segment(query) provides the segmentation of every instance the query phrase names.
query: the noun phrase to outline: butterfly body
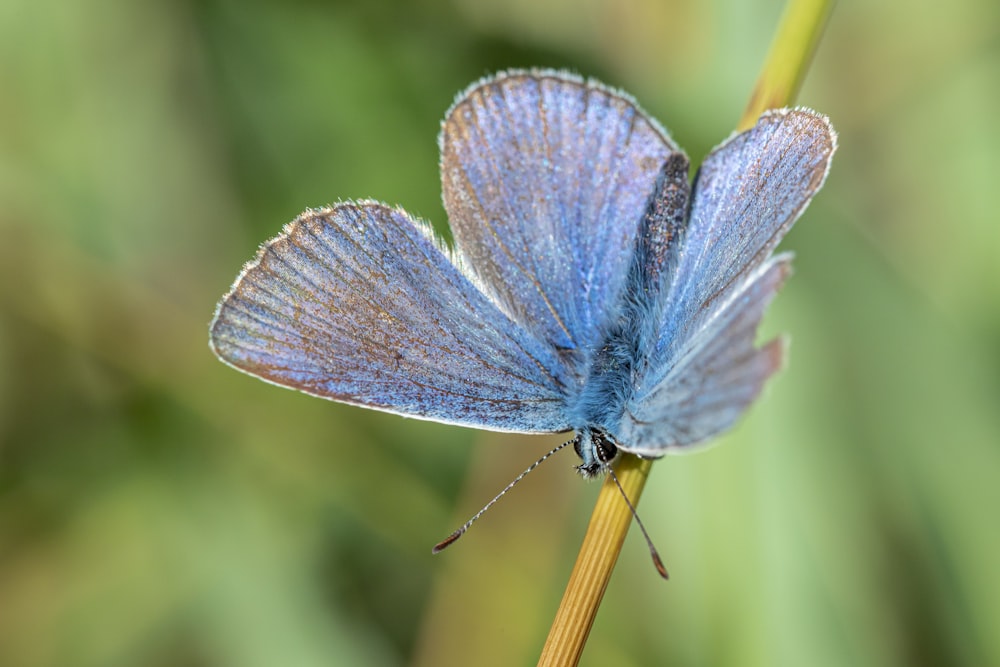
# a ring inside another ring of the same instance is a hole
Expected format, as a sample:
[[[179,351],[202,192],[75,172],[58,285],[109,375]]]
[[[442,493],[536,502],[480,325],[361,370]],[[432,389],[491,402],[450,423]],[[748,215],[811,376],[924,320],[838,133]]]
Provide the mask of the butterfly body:
[[[640,390],[641,371],[656,341],[657,325],[663,304],[663,297],[676,263],[677,250],[688,210],[688,162],[684,154],[676,153],[664,163],[654,191],[641,218],[625,283],[607,320],[600,345],[586,356],[592,360],[582,391],[568,410],[574,417],[574,430],[579,434],[575,444],[582,461],[578,469],[586,476],[596,474],[613,458],[618,446],[615,436],[629,404]]]
[[[836,138],[825,117],[803,109],[767,113],[753,130],[730,138],[705,159],[693,184],[688,181],[688,160],[664,130],[623,94],[573,76],[551,71],[512,72],[482,81],[461,95],[445,117],[440,140],[444,197],[455,245],[446,248],[426,225],[403,212],[375,202],[347,202],[305,213],[260,250],[219,305],[211,330],[212,350],[229,365],[272,382],[330,399],[409,416],[494,430],[539,433],[574,430],[583,475],[604,471],[619,449],[653,458],[703,441],[733,425],[781,362],[780,340],[756,348],[753,337],[765,307],[789,272],[790,258],[771,251],[824,181]]]

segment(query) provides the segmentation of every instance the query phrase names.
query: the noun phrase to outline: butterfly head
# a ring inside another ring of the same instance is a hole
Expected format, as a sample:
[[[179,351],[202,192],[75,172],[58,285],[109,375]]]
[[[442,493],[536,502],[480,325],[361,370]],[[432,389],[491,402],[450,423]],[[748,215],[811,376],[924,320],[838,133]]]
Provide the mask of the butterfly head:
[[[618,447],[613,437],[606,430],[596,427],[586,427],[579,430],[577,435],[573,442],[575,451],[581,459],[581,463],[577,468],[578,472],[585,478],[591,478],[597,476],[606,471],[618,453]]]

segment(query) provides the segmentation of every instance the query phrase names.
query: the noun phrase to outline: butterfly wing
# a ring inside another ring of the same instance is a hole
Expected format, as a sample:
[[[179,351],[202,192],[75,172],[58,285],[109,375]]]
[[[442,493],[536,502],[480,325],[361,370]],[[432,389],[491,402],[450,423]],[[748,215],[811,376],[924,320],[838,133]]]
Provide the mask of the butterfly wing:
[[[563,407],[563,366],[552,350],[511,320],[475,286],[466,272],[449,257],[427,226],[410,218],[404,211],[371,202],[341,204],[332,208],[306,212],[262,248],[220,304],[211,327],[211,347],[222,360],[238,369],[271,382],[325,398],[415,417],[494,430],[544,432],[568,430]]]
[[[441,134],[443,192],[457,251],[466,259],[483,285],[511,317],[563,352],[565,357],[585,364],[619,303],[641,219],[667,157],[681,153],[664,131],[625,96],[600,85],[555,71],[510,72],[477,84],[460,96],[446,117]]]
[[[826,117],[807,110],[779,110],[764,114],[754,128],[728,140],[705,159],[694,184],[691,214],[676,270],[668,289],[657,342],[639,379],[636,394],[628,407],[619,435],[625,449],[639,453],[654,454],[700,442],[730,427],[758,393],[765,380],[780,366],[780,345],[775,341],[757,350],[752,339],[768,301],[778,289],[788,269],[788,258],[768,260],[773,250],[823,183],[836,145],[836,136]]]
[[[759,393],[766,379],[780,367],[783,354],[783,340],[773,340],[757,350],[754,345],[755,331],[766,306],[790,271],[790,256],[786,255],[767,261],[745,286],[744,290],[717,313],[688,348],[674,358],[666,375],[643,399],[629,405],[616,435],[623,449],[643,455],[656,456],[666,451],[702,442],[731,427]]]

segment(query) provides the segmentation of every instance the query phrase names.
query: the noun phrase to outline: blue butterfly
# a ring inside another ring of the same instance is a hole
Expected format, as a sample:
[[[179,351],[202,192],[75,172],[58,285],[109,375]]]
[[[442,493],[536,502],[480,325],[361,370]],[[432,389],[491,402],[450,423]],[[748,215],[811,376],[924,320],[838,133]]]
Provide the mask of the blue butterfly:
[[[654,458],[704,441],[732,426],[782,362],[782,340],[755,347],[753,338],[766,306],[790,272],[790,256],[771,253],[824,182],[837,139],[826,117],[805,109],[768,111],[751,130],[733,136],[709,154],[691,185],[688,159],[663,129],[627,96],[597,83],[556,71],[510,71],[479,82],[460,95],[446,115],[440,136],[443,197],[455,243],[448,248],[427,225],[403,211],[374,201],[347,202],[305,212],[259,250],[219,305],[211,326],[211,347],[223,362],[267,381],[332,400],[423,419],[499,431],[538,433],[572,431],[583,475],[605,472],[619,450]]]

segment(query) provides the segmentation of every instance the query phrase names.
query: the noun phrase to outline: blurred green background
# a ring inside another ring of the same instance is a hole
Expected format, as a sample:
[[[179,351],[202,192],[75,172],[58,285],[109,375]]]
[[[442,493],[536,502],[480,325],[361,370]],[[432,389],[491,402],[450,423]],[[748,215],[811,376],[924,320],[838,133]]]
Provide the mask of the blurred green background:
[[[736,125],[782,9],[779,1],[437,0],[350,3],[3,0],[0,20],[0,664],[16,666],[529,665],[537,659],[598,489],[576,478],[568,451],[532,475],[452,550],[433,558],[429,549],[558,438],[527,438],[446,427],[341,406],[270,386],[224,367],[206,348],[213,307],[255,248],[305,207],[365,196],[397,204],[444,227],[435,144],[440,119],[456,93],[486,73],[513,66],[566,67],[631,91],[697,161]],[[1000,166],[1000,6],[993,0],[840,3],[799,100],[832,116],[842,142],[827,186],[782,247],[797,252],[796,273],[766,318],[765,333],[791,333],[790,364],[740,426],[715,448],[655,464],[640,510],[673,576],[661,584],[636,533],[630,536],[587,647],[584,665],[1000,665],[1000,226],[995,205]]]

